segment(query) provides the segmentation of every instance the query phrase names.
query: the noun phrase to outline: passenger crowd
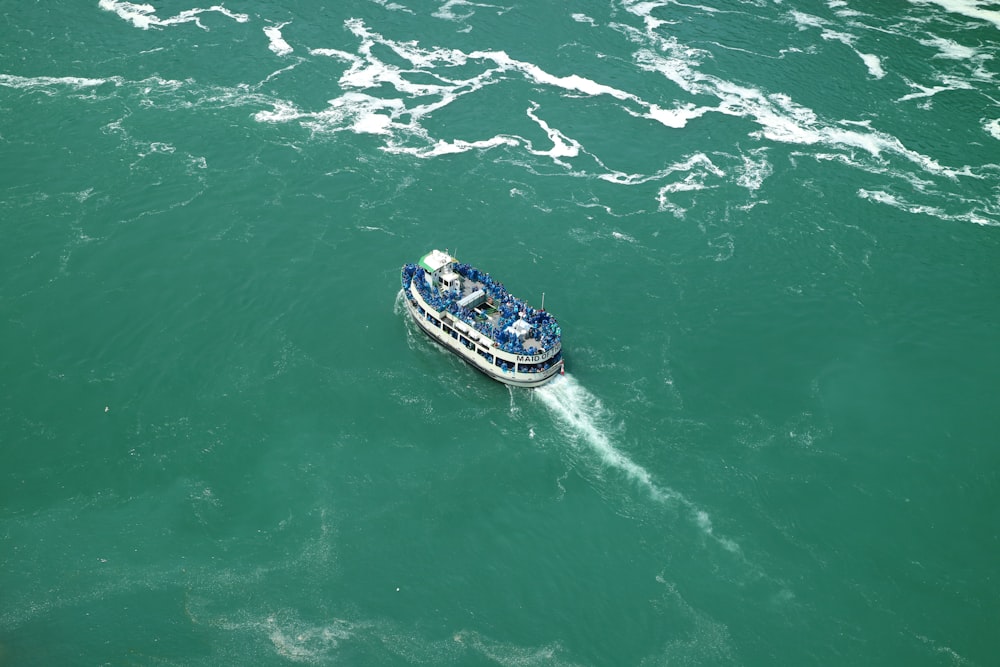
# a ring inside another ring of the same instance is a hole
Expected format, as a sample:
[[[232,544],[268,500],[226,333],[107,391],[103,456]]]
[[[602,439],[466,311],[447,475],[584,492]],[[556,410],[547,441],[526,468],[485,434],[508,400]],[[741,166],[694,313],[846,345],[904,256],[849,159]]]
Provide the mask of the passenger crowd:
[[[507,292],[502,283],[494,280],[490,275],[464,263],[458,263],[453,266],[458,274],[468,280],[482,285],[486,295],[499,312],[498,326],[494,327],[491,321],[480,316],[470,308],[459,306],[458,301],[461,295],[455,290],[449,293],[429,286],[424,269],[414,264],[404,266],[402,274],[402,284],[405,291],[414,280],[420,295],[431,307],[440,312],[449,312],[494,341],[500,349],[513,354],[538,354],[550,349],[560,341],[561,330],[554,317],[543,310],[534,309]],[[521,318],[530,325],[530,330],[523,337],[507,329]],[[531,346],[525,347],[523,340],[531,337],[538,342],[539,347]]]

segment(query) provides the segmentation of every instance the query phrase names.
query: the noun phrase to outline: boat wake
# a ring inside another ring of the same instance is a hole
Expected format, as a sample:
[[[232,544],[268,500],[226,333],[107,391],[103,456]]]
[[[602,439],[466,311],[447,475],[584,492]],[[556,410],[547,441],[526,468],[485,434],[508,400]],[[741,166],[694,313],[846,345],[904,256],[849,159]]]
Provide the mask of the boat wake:
[[[739,545],[731,539],[717,535],[714,531],[710,515],[679,492],[656,483],[649,471],[631,459],[615,446],[609,434],[612,416],[602,402],[569,374],[555,378],[547,384],[534,390],[533,395],[544,404],[564,428],[568,436],[573,440],[587,445],[598,455],[603,464],[622,473],[647,492],[659,503],[676,505],[682,507],[702,533],[716,541],[728,551],[735,553],[740,551]]]
[[[610,422],[609,415],[599,399],[588,391],[571,376],[564,375],[535,390],[535,395],[561,422],[575,439],[586,443],[598,454],[605,465],[620,471],[650,493],[654,499],[663,502],[678,498],[676,493],[655,484],[649,472],[617,449],[612,442],[604,425]]]

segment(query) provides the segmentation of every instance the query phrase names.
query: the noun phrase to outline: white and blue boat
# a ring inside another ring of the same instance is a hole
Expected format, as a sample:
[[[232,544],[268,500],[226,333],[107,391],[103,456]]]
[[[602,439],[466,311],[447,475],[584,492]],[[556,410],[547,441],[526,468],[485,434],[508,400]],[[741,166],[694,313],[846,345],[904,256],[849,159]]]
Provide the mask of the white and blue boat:
[[[406,307],[413,320],[428,336],[488,376],[506,384],[523,387],[538,387],[563,372],[561,330],[555,318],[543,309],[535,309],[507,292],[503,285],[475,267],[459,262],[447,252],[433,250],[415,263],[402,266],[401,278]]]

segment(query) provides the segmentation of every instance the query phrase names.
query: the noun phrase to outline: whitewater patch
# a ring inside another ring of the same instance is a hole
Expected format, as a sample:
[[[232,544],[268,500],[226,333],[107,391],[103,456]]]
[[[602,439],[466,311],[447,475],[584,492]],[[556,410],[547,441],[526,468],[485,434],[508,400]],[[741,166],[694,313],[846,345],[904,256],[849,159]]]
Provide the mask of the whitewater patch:
[[[794,10],[790,12],[790,16],[798,27],[799,30],[805,30],[809,28],[822,28],[826,25],[826,21],[816,16],[799,11]]]
[[[833,10],[835,14],[841,17],[853,17],[862,16],[861,12],[850,8],[845,0],[829,0],[826,5]]]
[[[113,12],[126,21],[132,23],[135,27],[146,30],[152,27],[163,27],[185,23],[193,23],[203,30],[209,29],[200,22],[200,15],[209,12],[219,13],[240,23],[249,22],[249,15],[233,12],[220,5],[213,6],[208,8],[196,8],[185,10],[170,18],[160,18],[156,16],[156,7],[149,4],[140,4],[116,0],[100,0],[99,8],[105,11]]]
[[[821,38],[828,41],[837,41],[849,47],[863,62],[873,78],[880,79],[885,76],[885,71],[881,64],[881,60],[877,55],[861,52],[855,46],[857,39],[855,35],[827,28],[827,22],[816,17],[792,11],[792,15],[800,30],[804,30],[810,27],[821,28]]]
[[[344,26],[357,40],[356,49],[306,48],[310,57],[328,58],[345,64],[325,108],[302,109],[292,100],[277,99],[259,92],[259,85],[209,91],[196,103],[257,105],[252,117],[259,123],[297,123],[316,134],[347,132],[382,137],[381,151],[427,158],[471,151],[512,148],[531,156],[548,157],[572,176],[600,179],[620,186],[662,181],[655,196],[659,209],[683,217],[687,205],[679,195],[711,187],[728,176],[708,161],[676,180],[668,177],[678,169],[676,164],[652,173],[631,173],[617,164],[609,168],[578,139],[558,128],[534,101],[526,100],[526,116],[539,128],[550,145],[532,135],[522,136],[498,128],[472,137],[433,136],[423,121],[460,99],[490,86],[519,81],[554,90],[570,106],[574,98],[604,98],[627,116],[654,121],[664,128],[681,129],[712,112],[755,122],[747,134],[751,139],[833,148],[863,168],[885,170],[887,158],[899,157],[918,166],[922,171],[952,179],[977,175],[971,167],[952,168],[904,145],[897,137],[872,127],[869,121],[828,120],[781,92],[771,93],[750,85],[733,82],[700,71],[701,61],[712,55],[654,31],[662,20],[647,21],[659,2],[625,2],[626,10],[644,19],[645,29],[619,24],[608,26],[639,45],[633,56],[637,68],[658,73],[700,101],[650,102],[631,92],[579,74],[554,74],[535,64],[518,59],[501,50],[471,50],[421,46],[418,42],[387,39],[357,18],[345,20]],[[159,16],[152,5],[102,0],[99,6],[144,29],[194,21],[205,12],[216,12],[242,22],[250,19],[219,6],[186,10],[170,17]],[[763,159],[727,168],[740,186],[754,192],[772,170]],[[820,29],[823,39],[839,41],[854,49],[855,36],[831,29],[828,20],[793,11],[793,20],[801,30]],[[115,79],[22,79],[0,74],[0,85],[94,87]],[[281,33],[287,22],[263,27],[269,50],[280,58],[296,51]],[[912,83],[913,92],[898,101],[932,96],[943,90],[972,87],[954,77],[931,89]],[[969,53],[953,41],[931,37],[926,43],[947,60]],[[874,79],[886,76],[879,56],[856,51]],[[995,137],[990,119],[984,119],[984,131]],[[869,154],[875,160],[855,160],[855,152]],[[979,55],[971,66],[980,66],[988,56]]]
[[[884,77],[886,73],[881,64],[881,60],[877,55],[864,53],[855,50],[868,69],[872,77],[876,79],[880,79]]]
[[[750,151],[750,155],[744,154],[741,156],[743,163],[743,167],[737,178],[737,184],[753,192],[759,190],[762,185],[764,180],[770,176],[773,172],[773,168],[770,162],[766,158],[767,148],[761,148]]]
[[[959,80],[952,80],[950,85],[945,85],[928,87],[915,83],[904,77],[903,79],[915,92],[902,96],[895,101],[898,102],[904,102],[916,99],[929,98],[941,92],[953,90],[970,90],[974,87],[967,82]]]
[[[977,50],[973,48],[959,44],[953,40],[936,36],[931,38],[917,40],[922,45],[937,49],[939,52],[933,58],[939,58],[955,60],[971,60],[979,54]]]
[[[707,155],[699,152],[691,155],[685,160],[674,163],[663,169],[651,175],[635,174],[628,174],[621,172],[614,172],[602,175],[600,178],[609,182],[626,185],[633,185],[662,180],[677,172],[694,173],[698,175],[699,180],[703,180],[708,174],[720,178],[725,177],[725,172],[715,165]]]
[[[548,155],[558,162],[560,157],[575,157],[580,153],[581,145],[576,141],[568,138],[561,132],[552,128],[548,123],[538,117],[535,112],[538,108],[538,104],[532,103],[532,107],[527,110],[527,115],[539,125],[546,133],[553,144],[553,148],[548,151],[538,151],[532,150],[529,146],[529,151],[537,155]]]
[[[635,462],[615,446],[609,434],[609,424],[613,421],[611,413],[604,407],[601,401],[570,375],[557,377],[547,384],[533,390],[532,394],[550,411],[571,438],[586,445],[599,457],[602,464],[621,473],[644,490],[658,503],[680,505],[688,512],[694,524],[708,537],[712,538],[728,551],[736,553],[741,549],[733,540],[716,535],[709,515],[679,492],[657,483],[647,469]]]
[[[534,64],[513,58],[503,51],[464,51],[445,48],[423,48],[416,43],[391,40],[372,30],[361,19],[349,19],[343,24],[359,41],[356,53],[327,48],[310,48],[309,55],[330,57],[349,65],[337,81],[344,94],[330,101],[330,110],[315,112],[291,111],[287,106],[256,115],[261,122],[304,121],[315,131],[337,131],[351,127],[358,131],[391,135],[399,140],[389,140],[385,149],[391,152],[430,157],[479,148],[521,144],[532,154],[549,156],[556,160],[575,157],[582,152],[582,146],[540,118],[536,112],[539,105],[532,102],[527,114],[546,133],[553,145],[550,150],[537,151],[528,140],[500,134],[488,139],[452,140],[430,138],[420,123],[421,119],[449,105],[461,97],[505,80],[514,73],[535,84],[564,90],[570,96],[597,97],[605,96],[622,102],[624,111],[632,116],[649,119],[671,128],[682,128],[690,121],[713,109],[687,104],[666,108],[646,101],[631,93],[576,74],[555,75]],[[363,107],[382,106],[387,112],[384,118],[368,118],[369,122],[355,123],[356,117],[365,113],[365,108],[352,113],[349,108],[360,103]],[[481,64],[481,71],[468,78],[449,77],[450,68],[465,67],[471,64]],[[376,47],[384,47],[410,64],[406,68],[379,59]],[[268,28],[272,51],[284,54],[288,52],[277,28]],[[386,87],[394,88],[401,96],[388,99],[384,97]]]
[[[351,131],[386,136],[382,151],[428,158],[469,151],[519,146],[532,155],[548,156],[560,165],[586,154],[607,170],[596,156],[541,117],[534,101],[525,113],[548,137],[553,146],[539,150],[529,139],[501,132],[485,137],[431,137],[421,120],[469,94],[517,75],[531,83],[565,91],[565,97],[606,97],[618,102],[622,111],[634,117],[649,119],[671,129],[679,129],[710,112],[750,119],[760,127],[750,137],[803,145],[826,145],[848,150],[860,149],[879,159],[883,154],[897,154],[929,171],[952,178],[964,174],[906,147],[896,138],[868,127],[862,128],[848,120],[828,122],[782,93],[769,93],[699,72],[697,68],[704,52],[679,44],[676,39],[617,25],[612,27],[649,47],[635,53],[635,63],[642,69],[660,73],[691,95],[716,97],[718,104],[706,106],[682,101],[670,106],[648,102],[632,93],[577,74],[555,75],[534,64],[520,60],[498,50],[468,52],[388,39],[368,27],[362,19],[348,19],[343,25],[360,41],[354,54],[340,49],[310,48],[309,55],[333,58],[348,65],[338,82],[343,94],[329,101],[326,110],[302,111],[283,101],[275,103],[274,110],[258,112],[255,117],[259,122],[299,122],[315,132]],[[817,27],[824,31],[824,37],[853,45],[854,36],[829,30],[822,19],[799,14],[795,17],[802,29]],[[630,184],[662,178],[663,174],[637,175],[611,169],[592,175],[612,183]],[[658,196],[705,187],[705,181],[692,177],[668,186]],[[857,52],[874,79],[886,76],[878,56]],[[409,65],[386,62],[378,57],[378,46],[389,50]],[[652,8],[648,3],[627,4],[628,10],[645,17]],[[455,70],[480,65],[471,76],[454,77]],[[740,184],[751,189],[760,182],[751,177]],[[394,89],[399,95],[386,97],[386,89]],[[278,45],[276,33],[272,35],[272,46]]]
[[[994,138],[1000,141],[1000,119],[992,119],[984,122],[983,126],[984,130]]]
[[[263,31],[269,40],[269,49],[279,56],[284,56],[293,52],[293,48],[283,38],[281,30],[284,26],[288,25],[288,21],[275,26],[264,27]]]
[[[942,165],[933,158],[908,148],[895,136],[865,126],[865,132],[854,128],[862,126],[856,121],[844,120],[833,122],[824,121],[814,110],[796,103],[789,95],[782,93],[767,93],[757,88],[736,83],[698,72],[691,67],[678,68],[676,63],[688,49],[679,46],[673,38],[663,38],[651,32],[635,38],[645,45],[634,55],[637,66],[652,72],[658,72],[682,86],[689,94],[715,96],[720,104],[710,110],[723,114],[752,120],[761,128],[748,134],[753,138],[800,145],[821,145],[842,149],[861,149],[877,159],[886,154],[897,155],[917,165],[927,172],[953,179],[970,174],[968,166],[955,170]],[[641,5],[632,5],[635,11],[648,9]],[[656,50],[644,47],[651,43]],[[672,53],[680,48],[683,54]]]
[[[1000,11],[986,8],[996,6],[995,2],[982,2],[978,0],[909,0],[911,4],[920,5],[935,4],[950,12],[990,23],[1000,29]]]

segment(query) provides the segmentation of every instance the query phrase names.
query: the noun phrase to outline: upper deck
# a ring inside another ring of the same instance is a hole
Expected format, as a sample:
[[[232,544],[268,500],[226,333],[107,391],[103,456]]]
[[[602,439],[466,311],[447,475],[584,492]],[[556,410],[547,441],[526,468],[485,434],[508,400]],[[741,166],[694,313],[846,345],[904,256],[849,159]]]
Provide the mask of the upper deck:
[[[561,331],[555,318],[545,311],[533,308],[522,300],[510,294],[503,285],[488,274],[468,264],[461,263],[447,253],[436,250],[422,257],[419,263],[406,265],[403,270],[403,286],[407,289],[412,280],[424,301],[432,308],[440,313],[449,313],[492,341],[499,350],[518,355],[545,355],[561,346]]]

